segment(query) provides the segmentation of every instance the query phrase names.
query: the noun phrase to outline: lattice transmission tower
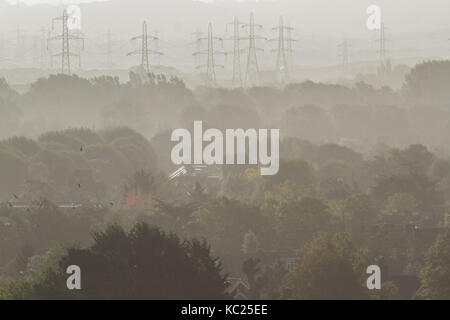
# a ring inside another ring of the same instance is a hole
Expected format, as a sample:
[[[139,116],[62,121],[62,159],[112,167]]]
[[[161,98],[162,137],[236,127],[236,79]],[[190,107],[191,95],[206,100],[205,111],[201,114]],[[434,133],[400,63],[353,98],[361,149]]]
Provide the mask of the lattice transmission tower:
[[[226,52],[216,50],[214,43],[215,40],[223,41],[223,38],[213,36],[212,24],[209,22],[208,31],[208,36],[205,38],[197,38],[197,43],[202,41],[207,40],[207,50],[201,50],[193,53],[194,56],[207,55],[207,63],[202,65],[197,66],[197,68],[206,68],[205,85],[209,87],[213,87],[217,86],[217,82],[215,68],[218,67],[224,68],[224,65],[219,65],[215,63],[215,55],[220,54],[226,55]]]
[[[74,54],[70,52],[70,40],[77,40],[82,42],[83,50],[84,48],[84,38],[74,35],[70,34],[68,24],[69,14],[68,16],[67,10],[63,9],[63,15],[59,17],[53,18],[52,23],[52,31],[54,28],[54,21],[61,21],[62,34],[47,39],[47,50],[49,41],[60,40],[61,42],[61,52],[51,56],[51,64],[53,67],[53,58],[57,57],[61,57],[61,67],[60,72],[64,74],[71,74],[71,57],[78,57],[79,67],[81,67],[81,56],[78,54]]]
[[[228,32],[228,26],[233,24],[233,37],[225,39],[233,41],[233,51],[228,53],[233,53],[233,71],[232,82],[233,86],[238,87],[242,87],[243,85],[242,73],[241,64],[241,54],[245,51],[240,49],[240,41],[243,40],[240,36],[239,28],[245,24],[240,22],[236,15],[233,22],[228,23],[226,27]]]
[[[344,39],[340,45],[338,46],[341,50],[341,52],[339,56],[342,58],[342,67],[343,71],[344,71],[348,70],[349,60],[349,49],[351,46],[348,41],[347,39]]]
[[[386,48],[386,44],[388,41],[386,37],[385,30],[387,29],[384,24],[385,23],[382,23],[380,28],[380,32],[378,42],[379,40],[379,53],[378,51],[379,56],[380,64],[378,72],[382,75],[386,75],[390,73],[391,71],[391,63],[387,55],[388,50]]]
[[[292,74],[291,74],[293,66],[293,52],[292,43],[297,40],[291,38],[291,33],[294,29],[289,26],[285,26],[283,17],[280,17],[278,26],[271,29],[278,31],[278,37],[274,39],[271,39],[271,41],[278,41],[278,47],[275,51],[277,52],[276,65],[276,77],[278,82],[283,83],[288,82]]]
[[[147,25],[146,21],[144,21],[142,27],[142,34],[138,36],[132,38],[132,40],[141,40],[141,48],[132,52],[128,53],[127,56],[138,54],[141,56],[141,65],[146,72],[148,73],[150,72],[149,57],[151,55],[163,55],[163,53],[158,51],[152,50],[149,47],[149,40],[159,40],[159,38],[148,34]]]
[[[244,25],[248,30],[248,37],[241,38],[249,41],[247,62],[245,78],[245,85],[253,86],[261,84],[260,77],[260,73],[257,55],[257,51],[263,51],[263,49],[257,48],[256,44],[256,40],[261,39],[266,40],[266,38],[262,37],[256,35],[256,29],[262,29],[262,25],[255,24],[254,19],[254,15],[255,14],[251,13],[250,18],[250,22]]]

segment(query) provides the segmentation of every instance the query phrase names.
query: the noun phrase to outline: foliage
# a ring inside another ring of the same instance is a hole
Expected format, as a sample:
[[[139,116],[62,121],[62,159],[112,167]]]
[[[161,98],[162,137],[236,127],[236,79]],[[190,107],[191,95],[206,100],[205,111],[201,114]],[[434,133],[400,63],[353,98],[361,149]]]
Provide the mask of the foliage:
[[[423,298],[430,299],[441,299],[446,300],[450,299],[450,229],[447,228],[443,233],[438,236],[434,244],[429,249],[426,254],[425,261],[425,266],[422,272],[421,278],[422,278],[423,289],[420,294]]]
[[[292,299],[362,299],[367,297],[367,293],[363,287],[365,285],[364,276],[364,265],[367,265],[367,258],[364,253],[356,249],[346,234],[328,234],[317,235],[312,242],[308,245],[306,251],[301,257],[295,271],[287,275],[284,279],[284,287],[291,292],[289,296]]]
[[[227,297],[226,290],[226,276],[221,275],[221,266],[217,259],[211,257],[209,247],[206,242],[197,240],[181,242],[175,234],[166,234],[155,228],[151,228],[145,224],[137,224],[127,233],[122,227],[111,225],[103,232],[95,232],[93,245],[85,249],[71,247],[60,260],[56,267],[47,269],[37,278],[30,280],[13,282],[2,293],[4,298],[45,299],[222,299]],[[78,265],[82,271],[82,291],[67,291],[65,269],[71,265]]]

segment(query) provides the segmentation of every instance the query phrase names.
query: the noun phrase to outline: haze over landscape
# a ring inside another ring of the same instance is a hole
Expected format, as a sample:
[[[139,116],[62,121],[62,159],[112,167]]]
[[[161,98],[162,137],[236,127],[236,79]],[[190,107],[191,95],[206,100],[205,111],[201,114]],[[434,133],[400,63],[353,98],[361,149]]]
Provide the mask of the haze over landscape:
[[[366,8],[371,4],[377,4],[383,7],[383,20],[386,26],[387,49],[390,60],[410,65],[426,59],[449,57],[450,51],[448,37],[450,26],[446,13],[450,10],[448,0],[435,0],[431,6],[420,0],[408,1],[344,1],[318,0],[312,6],[310,1],[292,0],[262,1],[218,1],[206,2],[187,0],[127,0],[125,6],[123,0],[82,3],[82,32],[86,39],[85,49],[82,53],[82,70],[105,69],[106,59],[106,32],[111,31],[114,51],[113,60],[116,69],[126,69],[138,63],[136,57],[126,57],[126,53],[138,48],[130,39],[141,32],[143,20],[147,21],[151,33],[157,32],[160,39],[158,49],[165,54],[152,63],[173,67],[182,72],[193,72],[195,66],[192,54],[196,51],[194,32],[199,29],[206,33],[208,24],[212,23],[214,35],[218,37],[231,37],[231,27],[226,28],[226,24],[231,22],[236,14],[242,22],[248,22],[250,13],[254,11],[256,23],[263,25],[261,35],[269,39],[278,37],[272,28],[278,25],[279,16],[284,16],[285,22],[295,28],[291,37],[296,38],[294,60],[297,68],[317,68],[341,65],[340,46],[345,37],[351,44],[349,51],[349,64],[356,64],[354,73],[373,71],[373,62],[378,59],[378,33],[366,28]],[[40,4],[32,5],[8,5],[3,1],[0,17],[2,59],[0,64],[3,68],[10,69],[18,66],[50,68],[48,55],[58,49],[51,45],[48,52],[43,46],[42,29],[48,36],[57,34],[60,29],[52,29],[52,18],[61,15],[62,8],[57,5]],[[268,71],[275,69],[276,53],[272,52],[276,47],[276,42],[259,41],[258,45],[265,50],[260,53],[261,68]],[[229,76],[232,58],[217,57],[220,62],[228,67],[218,71],[220,79]],[[316,76],[323,81],[333,78],[335,73],[327,77],[321,69],[316,75],[308,70],[307,77]],[[19,59],[13,44],[17,41],[18,29],[23,41]],[[231,51],[232,41],[224,41],[224,51]],[[24,83],[22,79],[16,81]]]
[[[252,299],[256,300],[401,299],[450,299],[450,2],[446,0],[315,0],[205,1],[183,0],[22,1],[0,0],[0,299]],[[367,6],[378,5],[381,10],[380,25],[369,31]],[[67,269],[81,270],[81,284],[67,282]],[[368,269],[380,274],[376,286],[368,283]],[[80,17],[74,14],[72,3],[80,4]],[[267,174],[269,147],[272,170]],[[73,28],[73,22],[81,21],[81,29]]]

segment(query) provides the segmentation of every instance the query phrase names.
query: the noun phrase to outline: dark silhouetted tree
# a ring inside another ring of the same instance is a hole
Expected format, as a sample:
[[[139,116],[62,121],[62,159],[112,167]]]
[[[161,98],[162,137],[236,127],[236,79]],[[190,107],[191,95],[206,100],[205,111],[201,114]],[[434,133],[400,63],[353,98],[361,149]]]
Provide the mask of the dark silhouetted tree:
[[[141,223],[136,225],[127,233],[122,227],[115,225],[110,226],[103,232],[94,233],[94,244],[88,248],[84,249],[72,247],[67,252],[59,261],[56,267],[47,269],[35,279],[12,283],[2,292],[3,297],[17,299],[160,299],[220,299],[229,298],[226,292],[226,276],[222,274],[222,267],[218,259],[211,256],[210,248],[206,242],[197,240],[187,241],[181,241],[175,234],[166,234],[156,228],[152,228],[145,224]],[[66,281],[68,277],[66,270],[69,265],[78,265],[81,270],[81,282],[82,290],[67,290]]]

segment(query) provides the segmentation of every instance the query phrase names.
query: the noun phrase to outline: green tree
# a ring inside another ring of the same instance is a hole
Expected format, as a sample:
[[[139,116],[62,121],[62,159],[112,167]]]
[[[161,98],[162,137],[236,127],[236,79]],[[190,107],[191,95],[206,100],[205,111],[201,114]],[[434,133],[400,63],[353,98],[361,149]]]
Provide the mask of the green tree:
[[[330,233],[317,235],[312,242],[307,245],[305,253],[300,258],[295,270],[284,278],[284,289],[290,291],[290,298],[295,299],[359,299],[368,298],[364,288],[365,282],[364,274],[365,268],[368,264],[366,254],[355,248],[347,234],[339,233],[334,234]]]
[[[266,219],[261,213],[258,207],[234,199],[224,198],[219,198],[210,200],[197,210],[193,215],[193,219],[191,227],[196,230],[198,234],[207,238],[218,252],[224,253],[237,252],[241,250],[244,236],[251,229],[259,240],[262,247],[267,248],[271,243],[271,227]]]
[[[419,102],[434,103],[447,103],[450,97],[450,93],[448,89],[448,84],[450,80],[450,60],[444,61],[429,61],[416,65],[406,77],[403,89],[404,96],[409,100]]]
[[[194,240],[182,242],[175,234],[166,234],[156,228],[152,228],[145,224],[137,224],[127,233],[121,226],[111,225],[103,232],[95,232],[93,245],[85,249],[73,247],[60,259],[56,267],[46,269],[42,274],[30,280],[12,282],[2,293],[2,297],[16,299],[160,299],[220,299],[229,298],[225,292],[226,288],[226,276],[222,275],[220,263],[217,258],[211,257],[210,248],[205,241]],[[78,265],[82,271],[81,277],[82,290],[69,291],[66,287],[67,274],[65,272],[69,265]]]
[[[328,207],[323,200],[310,197],[300,197],[302,198],[280,199],[270,199],[265,210],[272,210],[269,213],[273,221],[275,229],[282,245],[286,245],[291,248],[298,248],[303,246],[306,242],[310,240],[315,233],[321,231],[327,231],[330,225],[331,220],[331,216],[329,212]]]
[[[425,146],[418,144],[413,144],[402,150],[396,149],[390,150],[389,155],[389,159],[396,165],[405,173],[427,174],[433,163],[435,157]]]
[[[243,242],[242,247],[242,251],[247,254],[256,253],[260,248],[260,243],[257,237],[254,232],[250,230],[246,233],[245,233]]]
[[[442,193],[437,188],[437,184],[425,175],[419,174],[409,174],[407,175],[395,175],[379,177],[376,181],[374,186],[371,191],[378,206],[381,207],[385,205],[387,199],[392,195],[396,193],[408,193],[416,199],[418,204],[418,210],[424,212],[431,213],[431,215],[436,215],[442,213],[443,203]],[[440,219],[442,217],[436,217]]]
[[[16,271],[21,272],[25,271],[28,263],[29,258],[34,255],[34,249],[31,245],[27,244],[22,247],[20,252],[16,258]]]
[[[345,199],[343,209],[343,214],[351,220],[356,223],[363,224],[368,224],[374,221],[376,217],[376,212],[371,201],[370,197],[365,194],[355,194]]]
[[[12,193],[20,191],[20,186],[26,181],[27,175],[27,169],[25,161],[19,156],[6,148],[0,148],[0,199],[10,199]]]
[[[242,266],[242,270],[244,273],[247,279],[248,283],[250,287],[249,298],[252,299],[258,299],[260,295],[260,291],[262,286],[262,284],[259,280],[258,275],[260,271],[260,260],[256,258],[250,258],[246,260],[245,260]]]
[[[423,289],[421,292],[421,296],[427,299],[443,299],[447,300],[450,299],[450,229],[446,229],[444,233],[440,234],[433,245],[428,250],[425,257],[425,266],[422,272],[421,279],[422,279]]]
[[[389,281],[387,282],[383,282],[381,285],[381,289],[372,291],[370,295],[372,299],[389,300],[397,300],[401,299],[399,289],[393,282]]]
[[[407,213],[412,213],[417,210],[418,205],[416,199],[408,193],[395,193],[388,198],[386,202],[385,211],[387,213],[392,213],[392,212],[404,214]]]
[[[314,177],[314,173],[312,168],[306,161],[300,160],[290,160],[286,161],[282,160],[280,164],[280,168],[278,174],[270,177],[270,184],[277,184],[282,183],[288,180],[297,184],[307,189],[313,187],[315,182]]]
[[[283,290],[282,282],[288,271],[286,269],[282,262],[278,261],[276,263],[269,265],[264,266],[260,274],[259,281],[262,283],[260,291],[260,298],[262,299],[277,300],[287,298],[286,294]]]

